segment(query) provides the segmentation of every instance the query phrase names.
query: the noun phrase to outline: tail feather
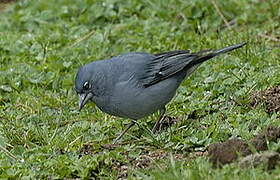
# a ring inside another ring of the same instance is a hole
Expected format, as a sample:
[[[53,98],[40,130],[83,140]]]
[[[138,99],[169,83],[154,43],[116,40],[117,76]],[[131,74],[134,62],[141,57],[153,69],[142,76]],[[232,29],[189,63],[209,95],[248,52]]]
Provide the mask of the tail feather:
[[[223,53],[225,53],[242,47],[246,44],[248,43],[245,42],[243,43],[242,43],[230,46],[217,50],[203,50],[195,54],[199,55],[198,56],[198,58],[194,60],[195,61],[191,64],[199,64],[210,59]]]
[[[241,47],[247,43],[242,43],[227,47],[217,50],[204,50],[194,53],[190,53],[187,51],[174,51],[156,54],[154,59],[147,64],[146,69],[143,73],[143,75],[139,78],[145,87],[148,87],[170,77],[175,74],[181,71],[185,71],[186,76],[192,72],[202,63],[222,53],[225,53]]]
[[[219,54],[228,52],[233,50],[236,49],[243,47],[246,43],[245,41],[244,43],[242,43],[230,46],[217,50],[213,52],[214,56],[219,55]]]

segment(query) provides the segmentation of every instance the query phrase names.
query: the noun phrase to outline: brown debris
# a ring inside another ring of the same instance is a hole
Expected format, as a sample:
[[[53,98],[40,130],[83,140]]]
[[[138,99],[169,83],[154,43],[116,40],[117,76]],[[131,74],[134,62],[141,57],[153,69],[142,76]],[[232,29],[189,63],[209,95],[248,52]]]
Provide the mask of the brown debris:
[[[188,156],[188,159],[192,160],[197,158],[200,157],[204,157],[208,156],[208,151],[198,151],[194,152],[190,152]]]
[[[249,168],[251,167],[264,166],[262,167],[268,170],[274,169],[279,163],[280,159],[280,154],[276,152],[266,152],[262,153],[258,153],[249,155],[245,157],[239,161],[239,164],[241,168]]]
[[[210,161],[212,161],[215,167],[221,167],[222,165],[230,163],[237,159],[238,159],[239,156],[243,156],[248,155],[252,152],[249,149],[248,144],[243,140],[235,138],[233,138],[223,143],[219,143],[210,145],[208,148],[208,152],[210,157]]]
[[[155,162],[159,160],[166,159],[168,156],[169,158],[169,153],[165,151],[161,150],[157,150],[155,151],[145,151],[137,157],[135,158],[127,157],[127,158],[129,161],[130,162],[126,164],[119,162],[115,162],[112,168],[118,172],[118,179],[123,179],[127,178],[128,174],[128,170],[132,168],[135,169],[146,169],[151,168],[154,163]],[[184,158],[183,154],[173,154],[173,158],[176,160],[179,160]]]
[[[216,167],[220,167],[223,165],[234,162],[235,161],[240,157],[249,155],[254,153],[254,151],[264,151],[268,149],[268,147],[267,142],[271,142],[271,141],[275,142],[280,136],[280,128],[271,126],[269,126],[269,127],[255,137],[248,141],[243,140],[235,138],[225,141],[227,142],[213,144],[208,147],[208,154],[210,158],[210,161],[214,163],[212,164]]]
[[[89,155],[94,154],[94,149],[92,144],[88,143],[85,144],[84,143],[82,147],[79,151],[80,156]]]
[[[166,158],[167,154],[166,152],[162,151],[157,151],[153,152],[148,152],[147,154],[143,154],[138,157],[132,162],[133,166],[133,167],[138,168],[145,168],[149,167],[152,163],[153,162],[157,160]]]
[[[171,155],[167,152],[163,150],[157,150],[155,151],[151,151],[142,153],[139,157],[135,158],[130,160],[131,163],[134,168],[150,168],[153,163],[154,162],[160,160],[165,159]],[[173,158],[177,160],[182,159],[184,158],[183,154],[182,154],[176,153],[178,154],[172,154]]]
[[[276,142],[279,137],[280,139],[280,128],[272,126],[268,126],[263,132],[259,134],[249,141],[250,144],[258,151],[264,151],[268,149],[267,142]]]
[[[118,172],[117,179],[127,179],[129,167],[128,164],[124,164],[119,162],[115,162],[112,167],[112,170],[114,170]]]
[[[272,112],[276,112],[280,111],[280,85],[272,87],[271,87],[263,91],[259,91],[252,94],[251,97],[251,105],[252,107],[256,107],[257,105],[264,104],[266,109],[266,112],[270,113]]]

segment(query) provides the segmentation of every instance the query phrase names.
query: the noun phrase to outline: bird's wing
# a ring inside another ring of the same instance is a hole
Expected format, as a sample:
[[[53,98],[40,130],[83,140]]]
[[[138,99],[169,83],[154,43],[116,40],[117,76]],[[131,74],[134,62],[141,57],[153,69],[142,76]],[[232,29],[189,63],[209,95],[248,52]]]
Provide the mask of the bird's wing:
[[[145,87],[146,87],[150,86],[170,77],[171,76],[179,72],[185,68],[187,66],[191,67],[197,64],[198,63],[194,63],[194,60],[198,59],[199,55],[196,53],[189,53],[189,51],[172,51],[170,52],[166,52],[158,54],[155,54],[155,56],[151,61],[146,64],[144,71],[140,79],[141,84]]]
[[[243,43],[239,44],[233,45],[221,49],[212,51],[213,50],[203,50],[195,53],[191,53],[188,51],[173,51],[157,54],[156,53],[151,61],[147,62],[144,71],[139,79],[144,87],[148,87],[161,81],[168,78],[173,75],[183,70],[184,69],[188,70],[192,70],[195,65],[196,67],[203,62],[216,56],[222,53],[228,52],[241,47],[247,43]]]

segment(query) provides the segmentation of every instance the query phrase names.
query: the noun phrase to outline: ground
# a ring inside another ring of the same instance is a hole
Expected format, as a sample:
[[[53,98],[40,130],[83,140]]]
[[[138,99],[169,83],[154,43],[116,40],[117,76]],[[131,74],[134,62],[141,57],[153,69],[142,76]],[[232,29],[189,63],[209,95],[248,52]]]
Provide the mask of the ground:
[[[188,0],[149,0],[130,1],[114,0],[99,1],[41,0],[3,1],[0,6],[0,147],[0,178],[5,179],[132,179],[279,179],[280,168],[279,163],[280,156],[279,127],[280,94],[279,85],[280,75],[279,70],[280,44],[280,0]],[[180,87],[176,96],[167,106],[167,116],[161,129],[155,134],[149,132],[158,117],[158,113],[138,121],[139,125],[132,128],[117,145],[111,145],[112,141],[125,127],[129,120],[110,116],[102,112],[93,104],[87,104],[81,113],[77,109],[78,98],[74,90],[74,79],[78,68],[85,63],[114,56],[126,52],[139,51],[158,53],[170,50],[180,50],[189,49],[193,52],[205,49],[215,49],[241,42],[247,42],[246,46],[233,52],[218,57],[201,65]]]

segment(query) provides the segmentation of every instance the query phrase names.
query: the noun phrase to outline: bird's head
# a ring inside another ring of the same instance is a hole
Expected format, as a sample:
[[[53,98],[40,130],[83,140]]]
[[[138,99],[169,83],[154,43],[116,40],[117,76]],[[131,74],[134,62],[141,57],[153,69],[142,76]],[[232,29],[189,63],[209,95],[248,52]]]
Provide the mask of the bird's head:
[[[75,81],[75,89],[77,93],[79,96],[79,110],[81,110],[87,102],[88,102],[93,98],[94,94],[93,85],[92,74],[90,70],[87,66],[82,66],[77,73]]]

